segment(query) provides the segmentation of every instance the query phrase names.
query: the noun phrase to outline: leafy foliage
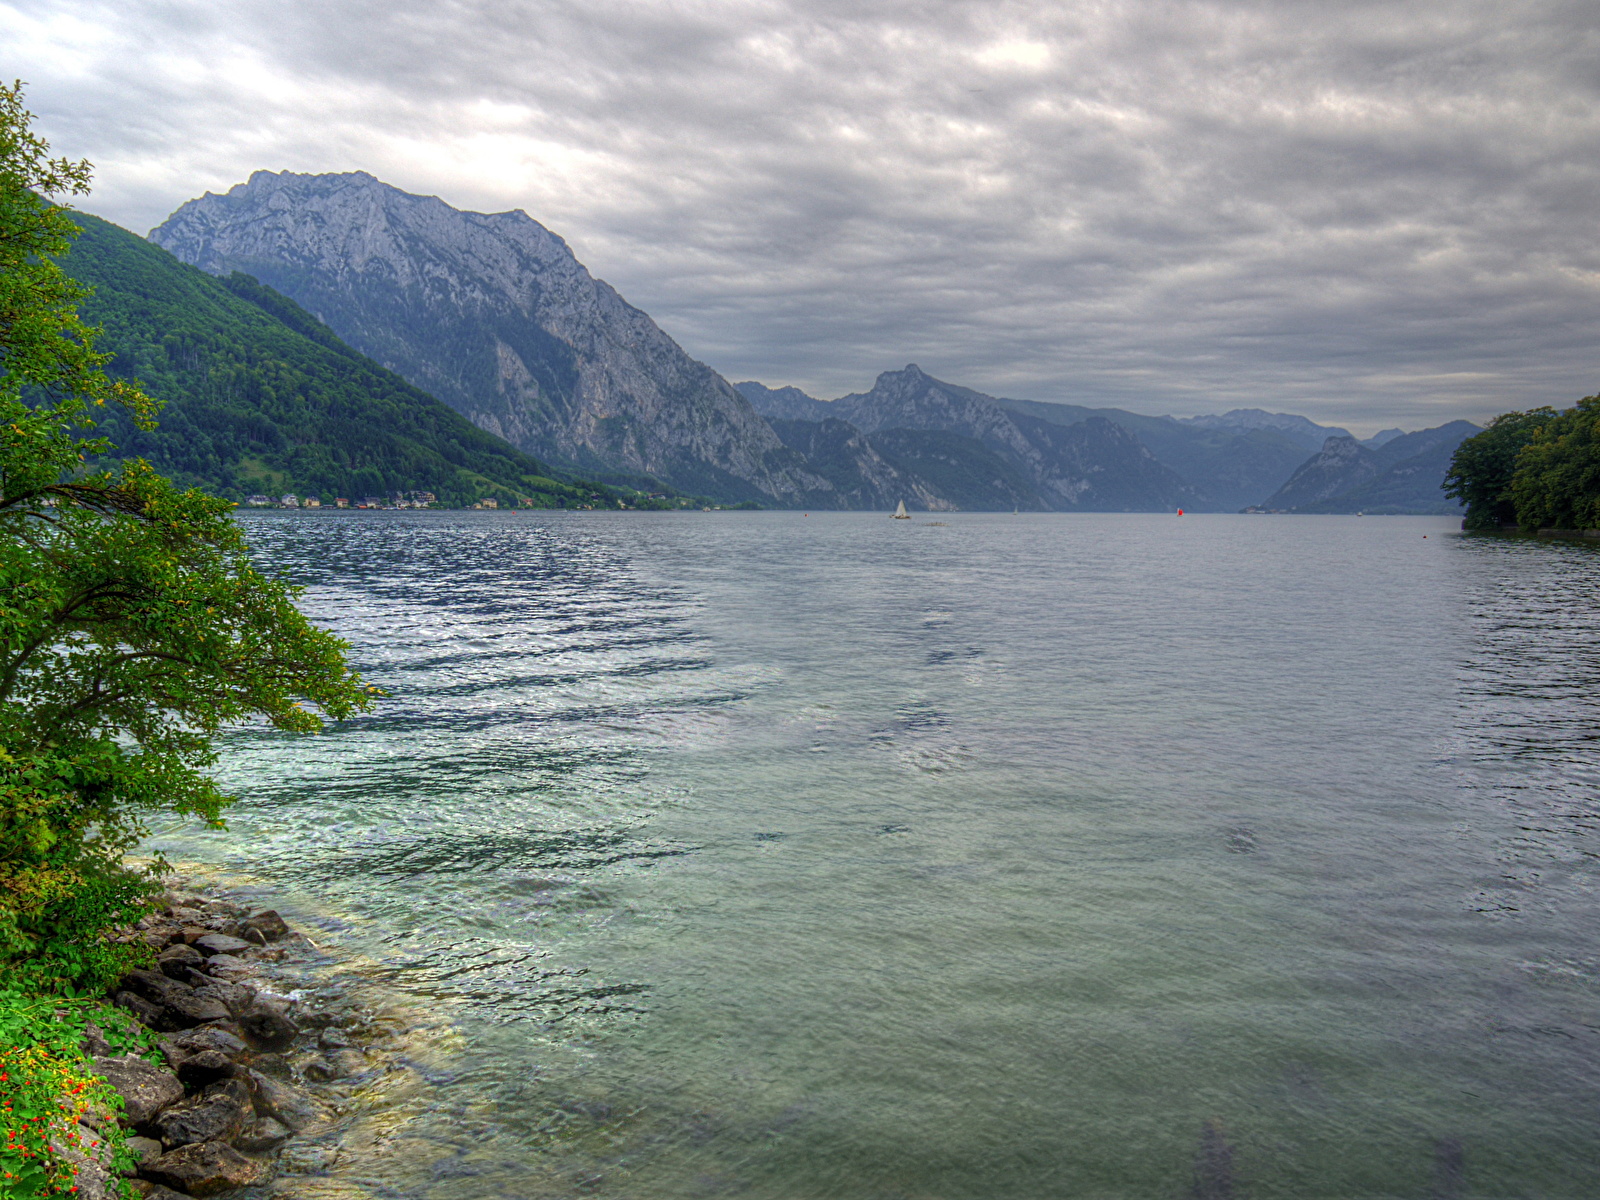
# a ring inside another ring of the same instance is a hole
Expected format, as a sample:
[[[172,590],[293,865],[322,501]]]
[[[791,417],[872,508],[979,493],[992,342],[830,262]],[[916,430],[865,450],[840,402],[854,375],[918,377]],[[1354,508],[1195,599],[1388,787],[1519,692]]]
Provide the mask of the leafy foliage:
[[[0,89],[0,646],[0,969],[32,986],[105,985],[134,952],[105,940],[106,930],[140,911],[153,887],[152,874],[124,867],[122,854],[142,836],[148,813],[168,809],[217,822],[226,800],[205,773],[213,761],[212,738],[226,724],[259,719],[285,730],[307,732],[368,706],[370,694],[344,664],[342,642],[311,625],[294,606],[295,588],[255,571],[228,501],[175,487],[139,459],[97,470],[92,461],[112,449],[90,415],[110,404],[138,429],[152,429],[155,404],[134,386],[107,378],[93,332],[74,311],[85,292],[59,268],[75,227],[40,194],[86,189],[88,165],[48,159],[46,145],[32,135],[18,85]]]
[[[73,1194],[77,1168],[65,1152],[105,1153],[113,1172],[133,1164],[123,1133],[111,1117],[122,1109],[122,1098],[102,1079],[93,1076],[80,1047],[89,1024],[118,1052],[148,1052],[149,1034],[115,1009],[89,1001],[32,996],[13,990],[0,991],[0,1133],[0,1200],[21,1200]],[[100,1126],[102,1133],[85,1135],[81,1121],[86,1117]]]
[[[238,500],[254,493],[356,498],[417,491],[432,491],[444,505],[463,505],[492,496],[504,507],[527,501],[541,508],[595,504],[616,508],[617,494],[600,484],[555,478],[549,469],[343,344],[326,326],[286,297],[240,273],[218,280],[126,230],[86,214],[75,214],[83,232],[63,266],[78,282],[94,287],[83,312],[101,327],[100,346],[111,353],[110,374],[126,380],[137,379],[166,402],[160,427],[141,424],[133,414],[110,413],[102,426],[124,454],[142,456],[179,481]]]
[[[1600,395],[1581,399],[1576,406],[1539,423],[1517,457],[1515,474],[1508,489],[1519,524],[1526,528],[1600,529]]]
[[[1460,499],[1466,506],[1465,527],[1469,529],[1494,529],[1520,520],[1512,489],[1522,452],[1533,442],[1540,429],[1556,417],[1555,409],[1542,407],[1524,412],[1511,412],[1495,417],[1484,431],[1462,441],[1456,450],[1444,481],[1445,492]]]

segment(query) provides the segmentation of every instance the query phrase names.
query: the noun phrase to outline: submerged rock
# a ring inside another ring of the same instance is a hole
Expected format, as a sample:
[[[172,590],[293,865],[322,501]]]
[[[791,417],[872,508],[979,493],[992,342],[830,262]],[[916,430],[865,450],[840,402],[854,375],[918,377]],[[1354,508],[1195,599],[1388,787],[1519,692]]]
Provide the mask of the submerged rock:
[[[274,1149],[293,1136],[292,1131],[276,1119],[269,1117],[261,1117],[256,1120],[234,1139],[234,1145],[239,1149],[252,1152],[264,1152]]]
[[[277,942],[291,935],[292,930],[275,910],[268,910],[252,916],[239,923],[237,935],[253,942],[252,934],[258,934],[264,942]]]
[[[245,1035],[260,1049],[270,1051],[281,1051],[289,1048],[299,1032],[298,1026],[285,1014],[267,1002],[258,1002],[248,1011],[239,1015],[238,1022]]]
[[[247,1079],[253,1094],[257,1111],[265,1115],[273,1117],[295,1133],[301,1132],[316,1121],[320,1115],[318,1108],[309,1098],[289,1084],[252,1070],[248,1074]]]

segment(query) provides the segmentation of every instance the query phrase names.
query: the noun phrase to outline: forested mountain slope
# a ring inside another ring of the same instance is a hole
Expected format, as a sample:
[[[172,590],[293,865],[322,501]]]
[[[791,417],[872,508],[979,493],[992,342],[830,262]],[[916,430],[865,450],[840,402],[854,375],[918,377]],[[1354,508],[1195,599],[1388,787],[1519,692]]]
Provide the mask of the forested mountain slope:
[[[175,480],[237,499],[252,493],[361,497],[429,490],[445,503],[464,504],[490,495],[507,504],[526,497],[543,506],[616,501],[607,488],[557,479],[537,460],[476,427],[445,405],[354,351],[294,302],[241,274],[219,279],[182,262],[144,239],[91,215],[73,214],[83,232],[61,263],[70,276],[96,289],[81,311],[103,329],[99,348],[113,354],[111,373],[140,380],[165,406],[154,431],[140,431],[121,413],[106,414],[102,426],[124,455],[145,458]]]

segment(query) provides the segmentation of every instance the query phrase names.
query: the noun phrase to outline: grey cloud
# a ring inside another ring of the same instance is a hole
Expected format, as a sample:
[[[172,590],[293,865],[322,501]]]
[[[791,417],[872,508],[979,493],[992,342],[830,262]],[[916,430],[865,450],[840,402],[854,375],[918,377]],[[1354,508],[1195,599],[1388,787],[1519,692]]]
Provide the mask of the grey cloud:
[[[1188,3],[1122,0],[1087,5],[549,0],[491,3],[220,0],[210,3],[32,1],[0,8],[5,71],[31,80],[33,103],[58,148],[100,165],[95,211],[143,230],[191,195],[232,185],[254,169],[367,170],[395,184],[480,210],[521,207],[567,238],[588,265],[724,374],[839,395],[906,361],[989,392],[1187,413],[1258,404],[1368,430],[1568,401],[1600,387],[1593,367],[1600,265],[1593,198],[1600,169],[1600,29],[1589,3]]]

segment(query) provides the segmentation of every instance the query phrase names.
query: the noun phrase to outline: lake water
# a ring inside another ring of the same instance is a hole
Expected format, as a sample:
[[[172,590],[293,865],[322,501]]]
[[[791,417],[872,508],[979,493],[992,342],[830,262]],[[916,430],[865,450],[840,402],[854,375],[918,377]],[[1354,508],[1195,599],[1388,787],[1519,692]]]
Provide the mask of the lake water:
[[[248,514],[259,556],[307,585],[307,609],[350,641],[362,670],[391,694],[372,715],[310,739],[247,730],[226,742],[224,780],[242,796],[227,833],[163,832],[170,853],[272,881],[287,915],[323,930],[380,981],[457,1023],[460,1048],[422,1065],[428,1088],[388,1114],[387,1157],[358,1162],[316,1194],[464,1200],[556,1196],[883,1200],[1076,1197],[1594,1197],[1600,1191],[1600,558],[1590,544],[1461,536],[1445,518],[968,514],[894,522],[874,513],[360,513]]]

